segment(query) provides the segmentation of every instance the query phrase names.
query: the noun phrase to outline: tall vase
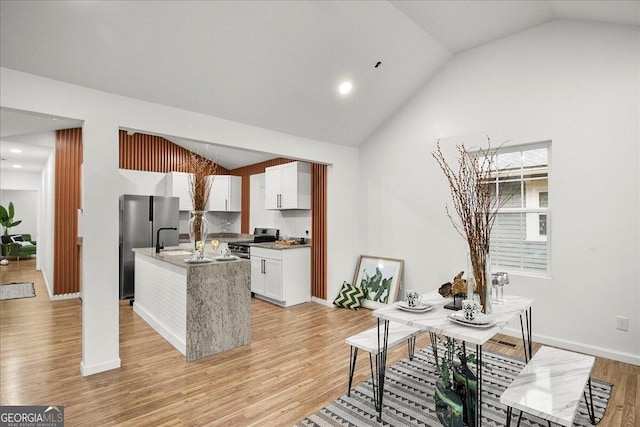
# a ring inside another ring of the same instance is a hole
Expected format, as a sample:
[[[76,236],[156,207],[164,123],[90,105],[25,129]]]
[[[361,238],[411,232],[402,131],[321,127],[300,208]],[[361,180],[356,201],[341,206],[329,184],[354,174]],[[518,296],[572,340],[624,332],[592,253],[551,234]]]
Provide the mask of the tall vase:
[[[467,288],[466,299],[470,300],[474,300],[475,284],[474,271],[470,252],[467,255]]]
[[[485,255],[485,286],[484,291],[485,297],[485,301],[483,305],[485,314],[491,314],[493,301],[492,290],[493,285],[492,283],[491,264],[491,260],[489,250]]]
[[[483,313],[488,314],[492,313],[491,278],[491,262],[488,249],[487,252],[470,252],[468,260],[469,265],[468,286],[469,292],[474,290],[472,283],[475,285],[475,290],[482,306]],[[468,297],[468,299],[474,299]]]
[[[196,250],[196,242],[201,241],[205,244],[208,233],[209,225],[207,220],[205,211],[190,211],[189,228],[189,236],[192,249]]]

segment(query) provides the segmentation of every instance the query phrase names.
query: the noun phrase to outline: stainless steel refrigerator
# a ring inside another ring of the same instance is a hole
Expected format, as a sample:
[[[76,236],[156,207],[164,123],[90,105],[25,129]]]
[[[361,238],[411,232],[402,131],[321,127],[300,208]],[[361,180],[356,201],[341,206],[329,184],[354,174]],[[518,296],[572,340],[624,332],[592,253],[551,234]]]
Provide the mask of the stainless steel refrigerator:
[[[173,228],[177,230],[164,230],[160,233],[159,242],[167,246],[176,246],[179,242],[178,228],[179,224],[179,197],[146,196],[132,195],[123,195],[120,197],[119,210],[120,219],[119,234],[119,293],[120,299],[132,299],[134,295],[134,262],[135,258],[133,248],[155,247],[158,228]]]

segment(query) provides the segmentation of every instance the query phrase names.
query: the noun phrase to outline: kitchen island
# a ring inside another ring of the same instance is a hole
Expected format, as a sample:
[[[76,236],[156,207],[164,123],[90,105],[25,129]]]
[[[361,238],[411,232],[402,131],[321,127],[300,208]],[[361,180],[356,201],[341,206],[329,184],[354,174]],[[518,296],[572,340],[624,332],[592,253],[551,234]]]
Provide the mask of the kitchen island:
[[[249,344],[251,340],[251,326],[250,261],[241,259],[194,264],[185,263],[185,259],[190,257],[190,253],[181,249],[167,250],[156,254],[154,248],[139,248],[133,250],[135,254],[135,292],[134,311],[185,356],[188,362],[218,353]]]

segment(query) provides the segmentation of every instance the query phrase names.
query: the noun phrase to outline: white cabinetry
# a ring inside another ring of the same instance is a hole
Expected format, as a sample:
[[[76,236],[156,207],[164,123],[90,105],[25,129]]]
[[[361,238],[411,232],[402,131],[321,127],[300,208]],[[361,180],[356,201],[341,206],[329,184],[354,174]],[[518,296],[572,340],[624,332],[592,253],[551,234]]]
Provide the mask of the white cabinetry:
[[[240,212],[241,208],[241,177],[228,175],[216,175],[208,178],[212,179],[210,196],[206,206],[206,210],[211,211],[234,212]]]
[[[309,301],[311,297],[310,290],[310,247],[280,250],[263,248],[253,246],[251,250],[251,291],[258,296],[285,307]]]
[[[281,165],[270,167],[265,169],[265,208],[273,210],[284,209],[311,209],[311,164],[303,162],[292,162]]]
[[[194,209],[189,190],[189,174],[181,172],[170,172],[166,174],[167,186],[167,195],[170,196],[179,197],[179,211],[190,211]]]

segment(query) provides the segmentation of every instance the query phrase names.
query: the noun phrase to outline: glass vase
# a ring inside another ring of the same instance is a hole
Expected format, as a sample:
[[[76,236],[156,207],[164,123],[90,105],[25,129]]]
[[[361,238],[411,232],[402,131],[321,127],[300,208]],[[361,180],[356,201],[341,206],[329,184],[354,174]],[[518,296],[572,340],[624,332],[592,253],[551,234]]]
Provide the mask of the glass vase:
[[[189,221],[189,236],[192,250],[197,250],[196,245],[198,241],[202,241],[205,244],[208,233],[209,225],[207,220],[205,211],[191,211]]]
[[[485,287],[484,289],[485,293],[484,314],[492,314],[493,296],[492,289],[493,285],[492,281],[491,264],[491,257],[488,251],[485,255]]]
[[[467,288],[466,299],[470,300],[474,300],[475,282],[470,252],[467,255]]]

